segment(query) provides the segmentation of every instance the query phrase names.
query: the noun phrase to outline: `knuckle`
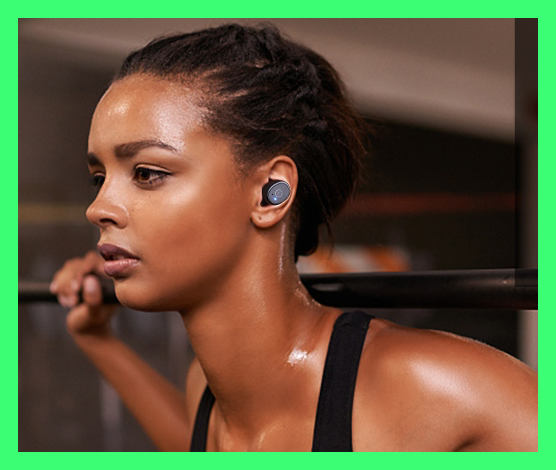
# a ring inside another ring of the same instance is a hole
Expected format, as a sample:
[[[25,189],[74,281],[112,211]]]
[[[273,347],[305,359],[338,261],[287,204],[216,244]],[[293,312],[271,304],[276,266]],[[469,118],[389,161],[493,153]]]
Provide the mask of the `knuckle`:
[[[63,271],[67,273],[71,273],[75,271],[78,264],[76,259],[70,259],[65,262],[63,267],[62,270]]]

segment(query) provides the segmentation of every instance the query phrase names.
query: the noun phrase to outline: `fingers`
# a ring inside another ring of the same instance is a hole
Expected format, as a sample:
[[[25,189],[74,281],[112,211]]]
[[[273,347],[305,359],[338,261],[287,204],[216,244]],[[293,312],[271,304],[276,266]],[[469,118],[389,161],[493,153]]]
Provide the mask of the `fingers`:
[[[100,283],[97,277],[93,275],[88,275],[84,277],[83,284],[83,301],[87,304],[93,306],[100,306],[102,303],[102,292]]]
[[[50,291],[57,296],[62,305],[71,309],[66,317],[67,330],[74,336],[91,335],[103,335],[110,334],[110,320],[116,310],[115,306],[104,305],[101,284],[97,275],[102,273],[104,260],[97,252],[90,252],[82,258],[75,258],[67,261],[60,270],[56,273],[50,286]],[[82,299],[78,298],[81,291]]]
[[[103,259],[95,252],[89,252],[85,257],[68,260],[60,270],[56,273],[50,286],[50,291],[57,296],[59,301],[63,306],[71,308],[79,303],[79,294],[86,274],[95,273],[99,274],[102,270]],[[92,297],[88,297],[93,301],[98,300],[97,294],[101,296],[100,285],[97,293],[93,284],[93,281],[89,281],[89,286]]]
[[[68,331],[73,335],[102,335],[110,333],[110,320],[115,310],[114,306],[107,307],[100,305],[92,306],[86,303],[82,303],[71,309],[66,318],[66,323]]]

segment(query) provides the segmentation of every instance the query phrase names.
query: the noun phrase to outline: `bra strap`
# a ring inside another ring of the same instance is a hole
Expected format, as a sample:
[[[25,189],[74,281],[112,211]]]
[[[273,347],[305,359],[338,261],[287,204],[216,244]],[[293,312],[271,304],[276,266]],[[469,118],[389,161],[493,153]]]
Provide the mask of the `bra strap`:
[[[197,411],[193,432],[190,451],[193,452],[205,452],[207,439],[209,421],[211,410],[215,402],[215,398],[207,384],[202,396],[199,407]]]
[[[369,323],[373,317],[361,311],[345,312],[336,320],[329,344],[321,385],[314,431],[312,452],[352,452],[352,418],[353,400],[360,358]]]

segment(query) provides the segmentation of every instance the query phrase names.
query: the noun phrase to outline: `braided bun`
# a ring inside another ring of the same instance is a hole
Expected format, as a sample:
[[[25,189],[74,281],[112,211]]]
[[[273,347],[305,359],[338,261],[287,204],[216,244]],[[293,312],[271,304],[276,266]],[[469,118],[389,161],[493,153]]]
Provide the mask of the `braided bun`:
[[[292,234],[295,238],[294,258],[314,252],[318,246],[320,225],[325,224],[331,236],[330,222],[353,194],[365,151],[363,143],[364,125],[347,100],[343,84],[334,68],[321,56],[308,48],[284,39],[274,26],[252,27],[230,24],[195,32],[158,39],[128,56],[115,77],[115,81],[136,73],[146,73],[195,84],[202,93],[202,105],[207,111],[207,126],[232,138],[234,155],[240,171],[247,172],[277,155],[289,155],[297,165],[299,180],[293,211]]]

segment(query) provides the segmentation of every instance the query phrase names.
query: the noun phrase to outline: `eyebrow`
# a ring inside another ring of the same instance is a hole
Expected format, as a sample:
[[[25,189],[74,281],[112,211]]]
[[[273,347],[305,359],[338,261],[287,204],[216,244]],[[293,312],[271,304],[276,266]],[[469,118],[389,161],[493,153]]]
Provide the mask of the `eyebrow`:
[[[114,146],[114,153],[118,159],[125,159],[134,157],[138,152],[146,148],[154,147],[174,152],[178,152],[178,150],[172,146],[156,139],[149,140],[145,140],[121,144]],[[89,165],[95,165],[100,164],[99,158],[93,153],[87,153],[87,161]]]

